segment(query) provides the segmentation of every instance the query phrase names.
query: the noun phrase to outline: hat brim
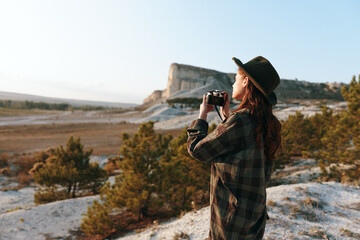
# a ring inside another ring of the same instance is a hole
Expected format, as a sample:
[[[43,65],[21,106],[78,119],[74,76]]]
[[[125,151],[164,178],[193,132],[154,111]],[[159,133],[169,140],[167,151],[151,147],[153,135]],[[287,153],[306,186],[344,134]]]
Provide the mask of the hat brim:
[[[277,98],[275,93],[273,92],[267,95],[261,87],[251,75],[245,70],[244,65],[238,58],[234,57],[231,59],[234,60],[235,64],[246,74],[254,85],[262,92],[265,97],[270,103],[273,106],[277,104]]]

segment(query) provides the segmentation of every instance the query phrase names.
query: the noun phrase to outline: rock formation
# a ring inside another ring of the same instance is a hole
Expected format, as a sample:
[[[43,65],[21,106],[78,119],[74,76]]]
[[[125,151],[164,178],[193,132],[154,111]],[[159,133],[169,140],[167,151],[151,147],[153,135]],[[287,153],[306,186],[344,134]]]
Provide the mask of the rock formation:
[[[145,104],[157,101],[157,100],[162,98],[163,92],[162,90],[155,90],[154,92],[145,99],[143,101],[144,105]]]
[[[150,103],[160,99],[177,98],[188,98],[192,97],[197,98],[201,98],[203,94],[205,94],[207,90],[215,90],[215,89],[228,91],[229,93],[231,90],[235,75],[232,73],[228,74],[212,70],[186,65],[174,63],[170,67],[168,81],[166,90],[156,90],[149,96],[144,100],[144,104]]]
[[[205,94],[207,90],[224,90],[230,93],[232,92],[232,85],[234,81],[235,73],[224,73],[213,70],[186,65],[174,63],[170,66],[167,88],[164,90],[156,90],[144,100],[144,104],[148,105],[159,101],[174,98],[201,98],[203,94]],[[275,91],[278,97],[279,102],[291,99],[326,99],[343,100],[340,91],[341,87],[346,84],[338,83],[312,83],[304,81],[281,79],[280,84]]]

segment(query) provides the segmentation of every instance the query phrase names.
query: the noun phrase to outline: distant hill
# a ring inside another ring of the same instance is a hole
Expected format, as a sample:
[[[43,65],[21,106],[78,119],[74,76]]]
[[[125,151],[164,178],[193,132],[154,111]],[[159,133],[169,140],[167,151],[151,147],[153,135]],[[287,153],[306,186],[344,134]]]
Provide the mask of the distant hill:
[[[99,101],[79,100],[71,99],[55,98],[39,96],[36,95],[24,94],[9,92],[0,91],[0,100],[24,101],[41,102],[50,103],[54,103],[58,104],[63,103],[67,103],[73,106],[96,106],[105,107],[124,108],[128,108],[132,107],[137,106],[137,104],[127,103],[107,102]]]
[[[144,104],[151,105],[156,102],[174,98],[201,98],[204,93],[208,90],[212,90],[216,89],[220,90],[224,90],[230,93],[232,92],[232,85],[234,81],[235,73],[224,73],[217,71],[188,65],[173,63],[170,67],[168,80],[166,89],[162,90],[156,90],[144,100]],[[316,99],[343,100],[340,90],[346,84],[340,83],[312,83],[304,81],[281,79],[280,84],[275,91],[277,95],[279,102],[284,102],[288,100],[301,99]]]
[[[344,100],[341,94],[341,88],[347,84],[341,83],[313,83],[304,81],[282,79],[279,85],[275,91],[279,100],[282,101],[298,99],[322,99],[337,100],[342,101]]]

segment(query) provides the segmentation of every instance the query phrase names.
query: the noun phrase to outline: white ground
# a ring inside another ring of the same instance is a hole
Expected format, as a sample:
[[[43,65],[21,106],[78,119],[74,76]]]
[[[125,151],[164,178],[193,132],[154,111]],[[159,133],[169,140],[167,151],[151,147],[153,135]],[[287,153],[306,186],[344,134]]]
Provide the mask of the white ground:
[[[298,183],[276,186],[267,189],[269,214],[270,218],[266,228],[265,239],[360,239],[360,188],[332,182],[324,183],[308,182],[317,171],[312,160],[300,160],[294,166],[286,168],[281,172],[287,174],[288,182],[293,182],[292,176],[296,176]],[[34,187],[29,187],[14,191],[0,192],[0,240],[35,239],[45,239],[49,237],[60,239],[71,237],[71,230],[77,230],[80,226],[82,217],[97,196],[66,200],[37,206],[33,202]],[[137,239],[173,239],[176,234],[184,233],[188,235],[191,240],[202,240],[207,237],[209,229],[209,207],[186,213],[183,217],[153,226],[140,232],[132,233],[118,239],[124,240]],[[108,180],[113,184],[114,176]],[[274,173],[275,176],[281,173]]]
[[[46,237],[53,237],[51,238],[69,236],[70,234],[69,230],[78,228],[81,224],[82,214],[86,213],[87,209],[98,196],[91,196],[82,198],[72,199],[45,204],[37,206],[28,207],[26,206],[22,209],[0,214],[0,239],[7,239],[12,240],[19,239],[46,239]],[[1,198],[0,203],[3,204],[2,200]],[[24,205],[21,202],[20,205]]]
[[[358,239],[360,236],[360,189],[332,182],[333,183],[305,183],[272,187],[267,190],[268,195],[269,211],[270,220],[267,223],[265,235],[264,239],[282,239],[286,240],[291,239]],[[139,233],[132,233],[117,239],[120,240],[147,239],[155,240],[160,239],[174,239],[182,233],[187,235],[193,240],[204,240],[208,235],[209,229],[210,209],[208,207],[185,214],[183,217],[167,222],[155,225]],[[312,205],[307,203],[308,197],[313,201]]]

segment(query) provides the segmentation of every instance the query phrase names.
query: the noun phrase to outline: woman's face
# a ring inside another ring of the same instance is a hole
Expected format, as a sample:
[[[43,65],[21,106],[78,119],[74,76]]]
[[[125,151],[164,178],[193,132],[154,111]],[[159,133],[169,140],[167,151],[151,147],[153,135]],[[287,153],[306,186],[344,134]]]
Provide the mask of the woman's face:
[[[238,100],[242,100],[244,97],[246,93],[246,89],[248,82],[248,77],[247,77],[240,71],[238,71],[235,77],[235,83],[231,86],[233,87],[232,98]]]

